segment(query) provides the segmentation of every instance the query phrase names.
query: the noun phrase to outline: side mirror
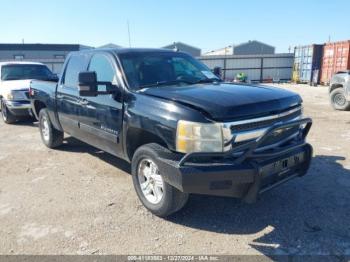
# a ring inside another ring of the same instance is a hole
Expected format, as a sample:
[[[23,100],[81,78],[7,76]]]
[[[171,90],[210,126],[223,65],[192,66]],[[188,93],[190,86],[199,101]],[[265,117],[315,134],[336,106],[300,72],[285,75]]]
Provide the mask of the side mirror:
[[[98,95],[98,89],[97,87],[98,85],[96,72],[80,72],[79,75],[79,85],[78,83],[79,94],[80,96],[93,97],[94,97]]]
[[[213,73],[220,78],[221,78],[222,68],[220,67],[216,67],[213,69]]]
[[[52,74],[49,80],[50,81],[54,82],[58,82],[59,80],[59,78],[57,74]]]

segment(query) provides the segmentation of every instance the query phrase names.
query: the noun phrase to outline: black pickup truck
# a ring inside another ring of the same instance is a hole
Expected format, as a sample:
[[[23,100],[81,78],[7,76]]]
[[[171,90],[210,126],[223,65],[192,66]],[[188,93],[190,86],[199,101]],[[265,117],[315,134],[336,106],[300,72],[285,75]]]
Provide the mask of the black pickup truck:
[[[65,133],[131,163],[132,176],[135,189],[140,200],[147,209],[159,216],[167,216],[181,209],[185,204],[190,193],[237,197],[253,203],[260,194],[293,178],[305,175],[309,167],[312,156],[312,148],[305,140],[312,123],[311,119],[303,118],[302,101],[299,95],[277,88],[255,85],[224,83],[203,64],[185,53],[160,49],[95,49],[72,53],[67,59],[63,68],[62,75],[57,84],[41,81],[32,81],[30,90],[32,108],[39,121],[39,127],[43,143],[50,148],[60,146]]]

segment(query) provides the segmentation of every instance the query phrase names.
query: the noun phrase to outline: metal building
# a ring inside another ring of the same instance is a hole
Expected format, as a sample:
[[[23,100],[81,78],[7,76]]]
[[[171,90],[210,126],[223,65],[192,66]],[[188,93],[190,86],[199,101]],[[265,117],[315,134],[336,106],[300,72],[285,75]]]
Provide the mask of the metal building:
[[[258,82],[287,81],[291,80],[292,71],[294,58],[294,54],[285,53],[287,54],[247,55],[201,56],[199,59],[211,69],[219,66],[222,70],[222,76],[224,80],[232,81],[238,73],[243,73],[247,75],[249,81]]]
[[[248,42],[237,45],[232,45],[222,48],[205,53],[204,56],[217,55],[260,55],[275,54],[275,47],[269,45],[255,40],[251,41],[248,41]]]
[[[218,49],[214,50],[204,53],[203,56],[212,56],[229,55],[233,55],[234,53],[234,46],[232,45],[231,45]]]
[[[103,45],[98,48],[122,48],[122,46],[112,43],[108,43],[108,44]]]
[[[25,61],[40,62],[45,64],[55,73],[60,74],[64,61],[69,52],[73,51],[77,51],[85,49],[92,48],[86,46],[75,44],[0,44],[0,61],[14,61],[12,60]]]
[[[176,49],[180,51],[185,52],[195,57],[199,57],[201,54],[201,49],[192,46],[181,42],[173,42],[175,43],[162,47],[163,48],[167,49],[171,49],[175,50]]]

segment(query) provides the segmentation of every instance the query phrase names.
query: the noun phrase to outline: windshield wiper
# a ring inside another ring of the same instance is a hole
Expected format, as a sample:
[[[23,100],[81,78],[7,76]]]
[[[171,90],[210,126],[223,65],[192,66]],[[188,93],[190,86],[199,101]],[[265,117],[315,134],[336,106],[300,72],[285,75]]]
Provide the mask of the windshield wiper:
[[[142,89],[150,87],[157,87],[167,85],[174,85],[182,83],[191,84],[195,83],[194,82],[186,80],[172,80],[170,81],[161,81],[151,84],[139,86],[139,89]]]
[[[204,83],[210,83],[219,82],[223,81],[217,78],[208,78],[206,79],[201,79],[193,83],[195,84]]]
[[[2,80],[6,81],[19,80],[21,80],[21,78],[17,78],[9,77],[10,78],[5,78]]]

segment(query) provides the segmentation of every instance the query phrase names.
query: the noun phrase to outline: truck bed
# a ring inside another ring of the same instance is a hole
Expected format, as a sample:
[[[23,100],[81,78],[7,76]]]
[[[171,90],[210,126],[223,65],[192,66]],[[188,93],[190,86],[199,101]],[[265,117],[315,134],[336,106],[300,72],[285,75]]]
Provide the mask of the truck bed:
[[[60,126],[57,120],[56,107],[56,93],[57,83],[55,82],[50,81],[32,80],[30,86],[30,95],[32,106],[33,111],[36,118],[38,119],[38,115],[40,110],[41,103],[48,109],[50,116],[51,119],[56,128]]]

